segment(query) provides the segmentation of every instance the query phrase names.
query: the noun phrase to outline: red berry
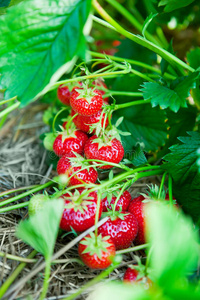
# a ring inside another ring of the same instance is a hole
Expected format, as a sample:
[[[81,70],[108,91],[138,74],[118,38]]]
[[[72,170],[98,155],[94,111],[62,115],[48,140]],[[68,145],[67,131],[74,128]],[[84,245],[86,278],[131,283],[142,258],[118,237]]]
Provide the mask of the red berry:
[[[95,224],[95,218],[97,207],[97,194],[96,192],[92,192],[90,193],[82,199],[80,199],[81,194],[87,190],[76,190],[74,191],[71,196],[69,193],[65,194],[61,197],[65,199],[65,206],[61,220],[60,224],[60,228],[67,231],[72,231],[71,227],[72,228],[77,232],[82,232],[89,228]],[[99,217],[100,218],[102,211],[102,207],[100,204]]]
[[[108,267],[112,262],[115,255],[115,247],[112,241],[109,237],[103,237],[100,235],[97,236],[97,239],[95,239],[94,233],[90,233],[92,234],[88,235],[81,240],[78,247],[78,252],[80,257],[85,264],[89,267],[93,269],[104,269]]]
[[[95,159],[118,164],[122,159],[124,155],[124,149],[120,141],[115,138],[108,142],[109,143],[102,141],[104,140],[99,141],[100,139],[97,140],[97,136],[95,135],[88,139],[88,140],[85,145],[84,150],[87,159]],[[113,167],[109,165],[105,165],[105,166],[100,167],[100,169],[109,169]],[[97,142],[94,141],[96,140]]]
[[[60,157],[72,151],[82,154],[85,144],[88,139],[88,138],[87,134],[79,130],[77,130],[72,133],[73,134],[67,135],[66,131],[58,135],[55,140],[53,145],[53,149],[56,155],[60,156]]]
[[[128,211],[134,215],[137,220],[138,224],[138,233],[136,238],[135,241],[136,244],[143,244],[146,242],[145,235],[145,229],[144,212],[144,208],[145,204],[146,203],[142,202],[145,198],[141,195],[132,200],[129,206]]]
[[[71,93],[68,87],[69,86],[60,85],[58,88],[57,93],[58,99],[64,104],[69,106],[70,104],[70,99]]]
[[[118,213],[118,218],[116,215],[115,219],[111,217],[102,225],[98,228],[98,232],[102,234],[102,236],[110,236],[117,250],[119,249],[123,249],[128,248],[136,237],[138,231],[138,227],[136,218],[130,213],[124,212],[120,212],[122,213]]]
[[[90,129],[90,126],[96,124],[96,125],[101,127],[102,129],[104,125],[104,129],[105,128],[109,125],[108,118],[107,117],[105,121],[105,113],[102,114],[102,109],[100,109],[97,113],[91,116],[86,116],[78,115],[73,119],[74,125],[75,123],[76,127],[85,132],[89,133]],[[72,110],[71,115],[72,116],[76,113]],[[92,133],[95,133],[95,129],[94,129]],[[101,123],[100,121],[101,118]]]
[[[123,281],[127,283],[134,283],[142,285],[144,289],[149,289],[152,285],[153,284],[150,278],[146,276],[141,276],[140,272],[137,270],[133,268],[129,267],[126,271],[124,275],[124,279]]]
[[[80,115],[86,116],[90,116],[97,113],[101,108],[103,104],[103,99],[101,93],[97,90],[91,88],[87,88],[87,90],[82,88],[74,88],[72,91],[70,101],[71,106],[74,111]]]
[[[131,195],[128,191],[124,191],[122,195],[120,197],[117,203],[115,210],[118,211],[121,209],[123,211],[127,211],[131,200]],[[112,195],[112,199],[111,199],[110,204],[107,198],[108,197],[103,198],[102,200],[102,204],[103,212],[107,212],[109,208],[110,211],[112,208],[111,204],[115,204],[115,202],[117,198],[117,196]]]
[[[127,282],[135,282],[137,279],[137,277],[139,273],[137,270],[129,267],[129,269],[128,267],[124,275],[124,281]]]
[[[84,169],[85,164],[81,162],[81,159],[79,159],[72,151],[73,156],[72,156],[68,154],[63,155],[58,162],[57,167],[57,171],[59,175],[64,174],[71,178],[70,179],[68,185],[72,185],[71,186],[80,184],[85,183],[95,183],[98,177],[98,173],[97,172],[93,167],[89,167],[89,169],[85,169],[81,170],[83,167]],[[75,157],[75,159],[70,159],[70,157],[73,158]],[[77,173],[73,176],[71,176],[75,173]],[[83,161],[85,159],[83,158],[82,158]]]

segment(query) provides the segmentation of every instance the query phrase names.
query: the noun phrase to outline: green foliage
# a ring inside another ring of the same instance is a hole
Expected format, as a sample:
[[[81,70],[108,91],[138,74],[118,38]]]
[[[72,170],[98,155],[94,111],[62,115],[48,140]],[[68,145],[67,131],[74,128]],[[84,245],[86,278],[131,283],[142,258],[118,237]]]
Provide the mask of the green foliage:
[[[122,161],[125,163],[132,164],[136,167],[138,167],[142,165],[144,165],[148,162],[147,161],[146,157],[140,145],[138,144],[137,143],[136,147],[133,147],[132,152],[130,155],[126,155],[126,152],[125,155],[127,158],[126,160],[126,158]]]
[[[44,204],[42,210],[37,212],[36,214],[32,216],[27,220],[21,221],[17,229],[16,233],[17,237],[21,239],[39,252],[41,252],[45,257],[45,259],[49,259],[52,256],[56,239],[58,234],[59,226],[60,221],[64,206],[64,202],[57,199],[55,200],[51,200]]]
[[[148,100],[151,99],[152,106],[154,107],[158,105],[163,109],[165,109],[169,107],[172,111],[177,112],[180,108],[181,107],[187,107],[186,99],[190,94],[190,89],[196,87],[196,80],[199,76],[199,72],[194,72],[193,74],[183,77],[179,78],[175,80],[171,83],[170,88],[166,86],[161,85],[155,82],[146,82],[142,85],[143,89],[140,90],[144,93],[143,94],[144,100]]]
[[[185,137],[181,137],[177,138],[183,143],[170,147],[171,153],[167,154],[164,158],[166,162],[162,167],[172,176],[174,182],[173,187],[173,192],[178,201],[183,207],[183,209],[193,217],[196,222],[199,218],[200,204],[200,175],[198,171],[198,167],[196,163],[197,157],[197,151],[200,146],[200,134],[197,132],[189,132],[189,136]]]
[[[142,34],[145,38],[145,32],[147,29],[147,28],[151,22],[158,14],[158,13],[153,14],[152,12],[146,19],[143,25],[142,32]]]
[[[151,247],[152,247],[150,259],[151,260],[150,264],[157,284],[168,292],[169,289],[176,288],[176,284],[182,279],[197,268],[199,255],[198,234],[194,230],[192,221],[175,208],[165,204],[159,203],[148,204],[146,208],[145,213],[147,217],[147,239]]]
[[[167,138],[167,127],[165,123],[165,113],[158,108],[150,108],[149,104],[144,105],[139,105],[126,109],[120,109],[120,111],[115,113],[113,117],[113,121],[123,115],[124,117],[123,123],[118,128],[123,131],[127,131],[131,133],[131,136],[123,136],[121,137],[123,145],[125,149],[125,154],[129,154],[132,153],[134,147],[138,144],[146,151],[155,151],[160,147],[164,145]]]
[[[191,66],[195,69],[198,69],[200,66],[200,47],[196,47],[198,48],[192,49],[187,53],[187,61],[189,62],[190,66]]]
[[[85,41],[83,33],[83,27],[87,19],[90,9],[90,0],[75,0],[69,1],[65,0],[61,1],[55,0],[50,2],[47,0],[26,0],[13,7],[8,8],[6,14],[0,17],[1,37],[0,60],[0,71],[2,75],[0,79],[0,88],[5,90],[5,100],[17,95],[20,101],[22,106],[26,105],[35,98],[45,87],[50,81],[53,75],[61,66],[70,61],[77,55],[84,56],[85,45]]]
[[[1,0],[0,5],[0,7],[7,7],[10,3],[11,0]]]
[[[193,0],[180,0],[182,1],[178,0],[161,0],[158,5],[161,6],[165,6],[164,11],[166,12],[170,12],[177,9],[187,6],[193,2],[195,1]]]

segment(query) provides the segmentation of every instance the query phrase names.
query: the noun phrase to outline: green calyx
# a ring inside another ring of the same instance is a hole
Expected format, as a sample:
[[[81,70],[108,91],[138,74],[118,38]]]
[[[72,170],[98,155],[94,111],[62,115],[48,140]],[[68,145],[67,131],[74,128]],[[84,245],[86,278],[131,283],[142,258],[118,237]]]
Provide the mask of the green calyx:
[[[100,260],[102,256],[102,252],[106,252],[108,251],[107,249],[110,245],[111,244],[106,241],[111,237],[109,236],[102,237],[102,235],[100,234],[96,236],[95,235],[93,232],[89,234],[91,235],[89,236],[87,236],[80,242],[81,244],[86,246],[85,250],[82,253],[82,254],[89,253],[91,256],[95,254],[97,255]]]
[[[111,204],[112,209],[110,210],[109,208],[107,212],[102,213],[102,218],[106,217],[110,217],[110,220],[113,221],[117,219],[117,218],[121,218],[119,219],[124,220],[124,217],[127,215],[129,215],[129,213],[122,214],[122,208],[118,209],[120,210],[118,211],[113,210],[114,206],[114,204]]]
[[[87,85],[83,84],[83,88],[77,89],[75,89],[77,93],[79,93],[79,95],[77,97],[77,99],[83,99],[83,98],[89,103],[87,104],[91,104],[92,98],[97,95],[98,95],[95,91],[95,89],[93,88],[89,88]]]

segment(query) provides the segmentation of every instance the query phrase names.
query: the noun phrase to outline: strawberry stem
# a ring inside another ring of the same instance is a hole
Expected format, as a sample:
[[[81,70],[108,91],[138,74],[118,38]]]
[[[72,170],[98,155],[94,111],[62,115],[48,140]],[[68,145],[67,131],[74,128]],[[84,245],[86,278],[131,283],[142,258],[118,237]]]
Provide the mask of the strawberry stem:
[[[48,288],[49,284],[49,280],[51,271],[51,257],[48,257],[46,260],[45,272],[45,276],[42,289],[42,292],[40,296],[39,300],[43,300],[45,298]]]
[[[120,198],[124,191],[127,187],[129,184],[129,182],[127,182],[127,184],[126,182],[120,191],[115,201],[115,203],[113,207],[113,217],[115,214],[115,212],[117,204]]]
[[[101,280],[109,275],[114,269],[118,267],[121,262],[122,258],[119,256],[115,256],[113,263],[105,270],[100,273],[100,274],[95,277],[90,281],[88,282],[78,290],[78,291],[71,295],[63,299],[64,300],[72,300],[79,296],[80,295],[86,290],[92,286],[96,284],[101,281]]]
[[[52,127],[54,133],[56,133],[55,127],[55,123],[58,116],[65,110],[69,110],[69,108],[67,107],[65,107],[60,110],[58,112],[55,116],[53,120]]]
[[[25,207],[29,205],[29,201],[21,203],[14,205],[13,205],[3,208],[0,209],[0,213],[3,213],[14,210]]]
[[[116,251],[116,254],[123,254],[132,252],[145,249],[149,247],[149,244],[144,244],[136,246],[121,250]]]
[[[31,194],[46,188],[54,184],[54,181],[52,180],[42,185],[39,185],[32,189],[26,192],[19,195],[13,197],[9,199],[5,200],[0,203],[0,207],[1,207],[5,205],[21,199]]]
[[[97,193],[97,205],[95,217],[95,246],[99,246],[97,244],[98,228],[97,226],[99,218],[100,205],[101,201],[101,193],[99,190]]]
[[[169,175],[168,182],[168,189],[169,197],[170,205],[172,208],[173,204],[173,199],[172,184],[172,179],[171,175]]]
[[[76,114],[71,117],[67,123],[66,127],[67,135],[69,135],[69,129],[73,120],[78,114],[77,112]]]
[[[160,185],[158,196],[159,201],[161,196],[161,195],[164,185],[165,180],[167,173],[168,172],[165,172],[162,177],[162,179]]]
[[[136,105],[147,104],[151,102],[151,99],[147,100],[137,100],[130,102],[122,104],[115,105],[114,110],[116,110],[132,106]]]
[[[131,33],[126,30],[108,14],[102,7],[98,2],[97,0],[93,0],[92,2],[93,6],[102,18],[108,22],[109,29],[110,28],[111,28],[129,39],[146,48],[153,51],[157,54],[161,56],[163,58],[173,66],[177,67],[177,66],[185,69],[191,72],[194,72],[195,70],[177,57],[166,50],[156,45],[144,38],[140,36]]]

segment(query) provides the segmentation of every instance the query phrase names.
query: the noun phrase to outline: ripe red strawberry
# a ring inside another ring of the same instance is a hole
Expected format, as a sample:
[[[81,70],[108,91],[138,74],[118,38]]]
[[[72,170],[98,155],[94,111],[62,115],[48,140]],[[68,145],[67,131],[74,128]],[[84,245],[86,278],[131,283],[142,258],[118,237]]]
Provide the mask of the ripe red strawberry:
[[[73,132],[69,132],[69,134],[65,131],[61,132],[56,138],[53,145],[53,149],[56,155],[61,157],[62,156],[72,151],[76,152],[80,154],[82,153],[86,142],[88,139],[88,138],[87,134],[79,130],[74,130]]]
[[[102,236],[107,236],[109,235],[113,242],[116,248],[116,250],[128,248],[136,237],[138,230],[138,226],[136,218],[130,213],[125,212],[121,211],[123,212],[115,212],[115,215],[110,216],[108,220],[102,225],[98,228],[98,232],[102,234]]]
[[[95,133],[95,129],[91,132],[90,132],[90,128],[92,124],[94,128],[96,124],[96,129],[100,129],[104,127],[105,128],[109,125],[108,118],[107,117],[105,121],[105,113],[102,113],[102,109],[100,109],[97,113],[91,116],[87,116],[77,115],[73,120],[73,121],[77,128],[87,133],[91,133]],[[74,116],[75,113],[72,109],[71,116]],[[99,127],[101,128],[98,128]]]
[[[70,99],[71,93],[68,86],[60,85],[58,88],[57,93],[58,99],[64,104],[69,106],[70,104]]]
[[[150,278],[146,276],[145,276],[137,270],[133,267],[131,267],[127,268],[126,272],[125,272],[123,281],[127,283],[132,283],[141,284],[145,289],[149,289],[152,285],[152,282]]]
[[[89,163],[85,162],[85,159],[81,156],[77,154],[76,155],[72,152],[73,155],[66,154],[62,156],[58,162],[57,167],[57,171],[59,175],[64,174],[68,176],[66,177],[71,177],[68,183],[68,185],[72,185],[71,186],[80,184],[85,183],[95,183],[98,177],[98,173],[97,172],[92,166],[87,169],[80,170],[83,168],[89,166]],[[74,177],[72,175],[75,173]]]
[[[124,191],[122,195],[120,197],[116,205],[115,210],[117,211],[121,210],[123,211],[127,211],[131,200],[131,195],[128,191]],[[115,192],[113,196],[111,193],[111,197],[113,197],[110,199],[111,201],[108,200],[108,196],[102,199],[102,206],[103,212],[107,212],[107,211],[112,209],[111,203],[112,204],[114,205],[117,198],[118,193],[119,195],[119,190],[118,192]]]
[[[70,104],[73,110],[80,115],[86,116],[90,116],[97,113],[101,108],[103,104],[103,99],[101,93],[97,90],[90,88],[84,87],[86,88],[73,88],[71,95],[70,102]]]
[[[138,224],[138,233],[136,238],[135,241],[136,244],[143,244],[146,242],[145,237],[145,228],[144,213],[144,209],[145,203],[141,201],[145,200],[144,196],[140,195],[132,200],[129,206],[128,211],[134,215],[137,220]]]
[[[85,264],[89,267],[93,269],[104,269],[108,267],[112,262],[115,255],[115,247],[112,241],[109,237],[110,236],[104,237],[100,235],[98,235],[95,239],[95,236],[93,232],[82,239],[79,244],[78,248],[78,252],[80,257]]]
[[[114,138],[110,140],[106,141],[105,141],[101,138],[97,138],[96,134],[95,136],[90,137],[86,143],[84,149],[85,154],[87,159],[94,159],[101,160],[106,162],[119,163],[122,159],[124,155],[124,149],[121,143],[118,139]],[[109,169],[113,167],[109,165],[105,165],[105,166],[100,167],[100,169]]]
[[[65,206],[61,220],[60,224],[60,228],[67,231],[72,231],[72,227],[76,232],[80,232],[84,231],[89,228],[95,224],[95,218],[97,206],[97,194],[96,192],[92,192],[88,194],[89,195],[83,197],[83,199],[80,198],[82,193],[86,192],[86,189],[76,190],[72,193],[68,193],[63,195],[62,198],[64,198],[65,202]],[[102,211],[102,206],[100,205],[99,215],[98,217],[100,218]]]

